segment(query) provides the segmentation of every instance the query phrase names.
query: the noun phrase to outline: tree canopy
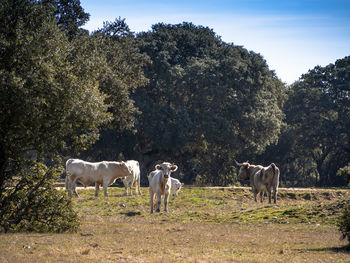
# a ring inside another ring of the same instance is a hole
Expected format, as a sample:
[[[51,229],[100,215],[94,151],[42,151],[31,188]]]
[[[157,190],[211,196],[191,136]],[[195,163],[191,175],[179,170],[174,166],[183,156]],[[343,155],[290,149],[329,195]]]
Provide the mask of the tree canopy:
[[[133,125],[127,125],[125,119],[132,119],[135,110],[128,95],[129,89],[134,89],[135,82],[134,77],[145,80],[140,71],[133,71],[137,66],[129,68],[119,66],[129,63],[133,54],[123,53],[110,62],[109,51],[122,52],[119,47],[111,47],[100,39],[84,34],[72,34],[72,28],[78,29],[85,20],[79,15],[74,15],[67,20],[62,17],[68,15],[67,9],[79,10],[83,13],[78,1],[5,1],[0,6],[0,21],[2,25],[0,36],[0,85],[1,91],[0,114],[0,208],[2,220],[0,226],[6,230],[31,229],[35,221],[37,230],[50,229],[56,231],[62,231],[74,226],[77,218],[70,206],[70,201],[63,198],[53,187],[54,181],[58,178],[65,155],[77,154],[98,140],[101,128],[112,124],[116,127],[129,128]],[[62,224],[61,219],[67,216],[72,220],[71,224]],[[57,4],[57,12],[47,12],[52,9],[52,4]],[[51,209],[57,205],[57,212]],[[113,107],[120,109],[117,113]],[[40,199],[40,204],[35,203]]]
[[[140,112],[135,124],[136,134],[128,134],[119,135],[119,145],[123,156],[139,158],[145,171],[151,168],[158,159],[169,159],[186,168],[186,181],[194,181],[199,173],[209,182],[224,183],[226,174],[230,174],[231,183],[234,179],[232,163],[235,156],[248,156],[250,152],[255,154],[263,151],[265,147],[277,141],[282,122],[282,106],[285,99],[285,87],[273,72],[269,70],[265,60],[258,54],[248,51],[241,47],[223,42],[211,29],[189,23],[175,25],[159,24],[153,26],[152,30],[137,35],[140,51],[150,57],[152,63],[148,63],[144,69],[145,75],[149,80],[148,84],[137,88],[133,97]]]
[[[283,167],[281,174],[286,174],[290,177],[289,181],[293,184],[304,185],[317,185],[326,186],[344,184],[343,178],[336,176],[337,169],[344,167],[349,162],[350,150],[349,132],[350,124],[350,99],[349,95],[350,89],[350,57],[345,57],[325,67],[317,66],[301,77],[300,80],[293,84],[289,91],[289,97],[284,109],[286,116],[287,127],[281,137],[280,142],[272,151],[285,149],[283,154],[278,156]]]

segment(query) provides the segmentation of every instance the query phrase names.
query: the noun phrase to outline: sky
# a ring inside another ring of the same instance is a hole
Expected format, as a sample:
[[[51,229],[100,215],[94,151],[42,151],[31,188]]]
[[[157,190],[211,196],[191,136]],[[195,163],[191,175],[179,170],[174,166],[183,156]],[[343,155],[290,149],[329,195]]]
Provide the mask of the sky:
[[[270,69],[275,71],[278,77],[287,84],[291,84],[299,79],[304,74],[318,65],[324,67],[340,59],[350,55],[350,0],[222,0],[175,0],[171,1],[165,0],[81,0],[81,5],[90,16],[90,20],[83,27],[91,32],[102,27],[104,21],[112,22],[119,17],[125,20],[131,31],[137,33],[151,30],[152,25],[159,23],[176,24],[187,22],[211,28],[224,42],[242,46],[248,50],[262,55],[266,61]]]

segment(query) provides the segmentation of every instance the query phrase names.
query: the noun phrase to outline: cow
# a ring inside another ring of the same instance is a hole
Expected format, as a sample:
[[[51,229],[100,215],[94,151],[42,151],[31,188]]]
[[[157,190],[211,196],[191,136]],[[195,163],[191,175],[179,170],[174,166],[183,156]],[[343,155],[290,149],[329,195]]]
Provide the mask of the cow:
[[[166,162],[156,165],[155,168],[156,170],[151,172],[148,176],[149,183],[150,203],[150,213],[153,213],[154,208],[153,205],[156,196],[157,198],[156,212],[160,212],[161,196],[164,195],[164,211],[168,213],[168,202],[170,194],[171,188],[171,172],[177,171],[178,167],[177,165]]]
[[[236,165],[240,167],[238,178],[240,180],[250,180],[250,182],[254,196],[255,203],[257,200],[257,194],[260,193],[260,201],[263,202],[264,192],[268,192],[269,203],[271,203],[271,188],[273,188],[273,193],[274,203],[278,202],[277,201],[277,193],[279,184],[279,180],[280,172],[279,168],[273,163],[266,167],[259,165],[252,165],[247,162],[238,163],[235,159]]]
[[[181,189],[184,184],[179,181],[179,180],[175,178],[171,178],[171,187],[173,190],[174,196],[174,200],[177,195],[178,197],[178,193]]]
[[[107,187],[115,182],[116,178],[123,178],[129,175],[129,170],[125,162],[104,161],[92,163],[93,162],[88,162],[78,159],[69,159],[66,163],[66,187],[69,196],[72,196],[72,189],[78,197],[75,187],[77,182],[82,183],[85,187],[91,184],[95,184],[95,196],[98,196],[99,186],[102,186],[104,190],[104,196],[107,197]]]
[[[123,179],[122,180],[123,183],[125,187],[125,195],[128,195],[128,189],[130,189],[130,195],[132,195],[132,187],[135,186],[135,191],[138,190],[138,194],[142,195],[140,188],[140,169],[139,162],[134,160],[130,160],[125,162],[129,170],[129,175]]]

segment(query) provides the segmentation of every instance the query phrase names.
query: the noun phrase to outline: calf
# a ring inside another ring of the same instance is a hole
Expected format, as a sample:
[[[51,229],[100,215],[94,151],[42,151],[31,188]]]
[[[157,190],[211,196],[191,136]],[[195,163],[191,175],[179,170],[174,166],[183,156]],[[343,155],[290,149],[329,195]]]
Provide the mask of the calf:
[[[138,194],[142,195],[141,194],[140,183],[140,170],[139,163],[138,161],[130,160],[125,162],[129,170],[129,175],[124,178],[122,178],[123,183],[125,187],[125,195],[128,195],[128,189],[130,189],[130,195],[132,195],[132,187],[135,186],[135,192],[137,188]]]
[[[166,162],[161,163],[163,164],[158,164],[155,166],[156,170],[151,172],[148,177],[149,182],[150,204],[150,212],[153,213],[153,203],[155,199],[155,195],[157,197],[157,201],[156,212],[160,212],[161,198],[162,194],[164,197],[164,211],[167,212],[168,210],[168,202],[170,194],[171,188],[171,176],[170,178],[171,172],[177,171],[178,167],[176,165]]]
[[[173,189],[174,197],[174,199],[177,195],[178,197],[178,193],[181,189],[184,184],[179,181],[179,180],[175,178],[171,178],[171,188]]]

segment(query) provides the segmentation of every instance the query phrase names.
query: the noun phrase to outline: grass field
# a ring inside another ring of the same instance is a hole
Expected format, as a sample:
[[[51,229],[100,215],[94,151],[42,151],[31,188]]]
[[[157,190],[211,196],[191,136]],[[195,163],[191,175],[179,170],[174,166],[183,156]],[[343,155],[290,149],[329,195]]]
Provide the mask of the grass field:
[[[112,186],[108,191],[110,196],[95,198],[93,188],[79,189],[80,197],[73,199],[77,211],[81,218],[81,229],[76,233],[52,234],[18,233],[0,234],[0,262],[350,262],[350,251],[346,249],[347,241],[340,239],[340,233],[335,225],[336,219],[343,204],[342,200],[350,198],[350,190],[312,189],[283,189],[279,191],[277,205],[264,203],[255,203],[249,188],[216,188],[185,187],[180,193],[178,198],[170,201],[168,214],[164,212],[149,214],[148,189],[142,188],[143,196],[123,196],[124,189]]]

